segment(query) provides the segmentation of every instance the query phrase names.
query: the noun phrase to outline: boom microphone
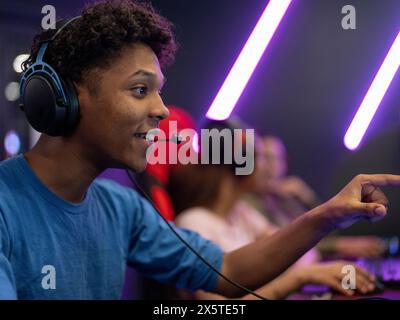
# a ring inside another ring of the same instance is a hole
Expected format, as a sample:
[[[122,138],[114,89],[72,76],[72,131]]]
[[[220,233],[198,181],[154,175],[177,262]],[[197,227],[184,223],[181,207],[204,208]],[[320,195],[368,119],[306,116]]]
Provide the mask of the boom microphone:
[[[173,138],[163,139],[157,139],[159,138],[155,135],[147,135],[145,139],[151,142],[173,142],[177,144],[179,144],[183,142],[183,138],[180,136],[176,134],[175,134],[171,137]]]

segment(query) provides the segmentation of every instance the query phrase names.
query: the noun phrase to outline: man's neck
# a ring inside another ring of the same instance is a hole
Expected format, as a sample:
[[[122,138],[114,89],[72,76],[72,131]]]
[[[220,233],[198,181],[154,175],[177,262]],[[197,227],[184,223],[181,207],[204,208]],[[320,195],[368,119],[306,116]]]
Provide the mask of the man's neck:
[[[94,162],[89,160],[89,157],[85,157],[79,150],[79,145],[67,142],[61,138],[54,138],[42,137],[36,146],[30,151],[24,154],[25,158],[34,172],[43,183],[54,193],[63,199],[70,202],[79,203],[84,199],[86,192],[92,182],[103,170],[95,166]]]

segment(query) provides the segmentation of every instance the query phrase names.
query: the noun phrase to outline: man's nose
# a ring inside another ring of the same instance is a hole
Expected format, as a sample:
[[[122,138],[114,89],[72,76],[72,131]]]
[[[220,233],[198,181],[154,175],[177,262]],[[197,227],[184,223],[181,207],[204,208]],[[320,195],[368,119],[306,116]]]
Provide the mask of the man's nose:
[[[165,119],[169,117],[169,110],[165,105],[161,98],[162,97],[160,97],[156,107],[154,107],[151,113],[151,117],[156,118],[159,120],[161,120]]]

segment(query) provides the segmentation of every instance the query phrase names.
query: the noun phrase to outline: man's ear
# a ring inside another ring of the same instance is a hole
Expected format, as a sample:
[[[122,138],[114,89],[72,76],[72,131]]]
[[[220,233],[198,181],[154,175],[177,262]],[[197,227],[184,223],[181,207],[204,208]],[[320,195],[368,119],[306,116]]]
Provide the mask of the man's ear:
[[[73,83],[76,91],[77,97],[79,101],[79,105],[81,110],[84,109],[88,102],[88,101],[90,94],[88,87],[84,84],[75,82]]]

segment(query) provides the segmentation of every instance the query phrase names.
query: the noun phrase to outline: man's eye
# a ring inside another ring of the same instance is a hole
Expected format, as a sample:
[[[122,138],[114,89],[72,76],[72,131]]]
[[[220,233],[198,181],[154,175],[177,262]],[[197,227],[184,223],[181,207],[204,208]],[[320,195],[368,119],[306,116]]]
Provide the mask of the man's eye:
[[[131,90],[136,94],[141,95],[146,95],[148,91],[146,87],[136,87]]]

